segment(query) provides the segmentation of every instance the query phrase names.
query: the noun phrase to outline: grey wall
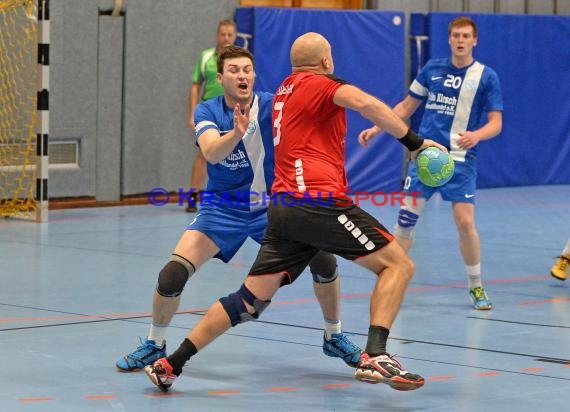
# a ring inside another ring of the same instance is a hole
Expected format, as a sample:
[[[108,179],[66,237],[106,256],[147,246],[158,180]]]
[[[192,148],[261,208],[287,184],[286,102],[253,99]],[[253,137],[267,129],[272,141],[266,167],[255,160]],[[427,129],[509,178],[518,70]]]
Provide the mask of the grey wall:
[[[80,167],[49,167],[49,197],[95,196],[98,200],[112,200],[124,195],[145,193],[157,186],[171,191],[187,187],[196,149],[186,123],[188,91],[192,68],[201,50],[214,45],[216,26],[221,19],[232,18],[240,0],[123,0],[123,16],[115,17],[100,15],[100,11],[111,11],[114,0],[51,0],[51,18],[50,141],[75,141],[79,143]],[[383,10],[402,10],[406,12],[457,11],[514,13],[570,14],[570,0],[376,0],[373,7]]]
[[[126,19],[125,113],[124,120],[124,169],[123,194],[141,193],[158,186],[171,190],[187,188],[195,149],[194,141],[187,128],[187,99],[193,66],[202,49],[214,46],[217,24],[223,18],[233,18],[238,1],[184,0],[136,0],[136,7],[131,7],[134,2],[129,2]]]
[[[97,117],[96,160],[95,164],[96,178],[96,199],[101,200],[115,200],[121,197],[122,144],[122,117],[123,83],[124,17],[101,15],[99,19],[97,89]]]
[[[79,0],[51,0],[50,5],[50,136],[51,142],[78,140],[80,147],[80,168],[49,168],[49,197],[94,195],[96,179],[94,167],[97,135],[96,130],[97,58],[98,8],[97,1],[87,2]]]
[[[196,151],[186,123],[187,97],[193,65],[201,50],[214,45],[217,24],[220,20],[233,17],[240,0],[123,0],[123,17],[100,16],[100,11],[111,11],[114,0],[50,0],[51,41],[50,90],[50,141],[79,141],[80,166],[76,168],[50,167],[50,197],[94,196],[103,201],[119,196],[147,192],[155,186],[175,190],[188,186],[191,165]]]

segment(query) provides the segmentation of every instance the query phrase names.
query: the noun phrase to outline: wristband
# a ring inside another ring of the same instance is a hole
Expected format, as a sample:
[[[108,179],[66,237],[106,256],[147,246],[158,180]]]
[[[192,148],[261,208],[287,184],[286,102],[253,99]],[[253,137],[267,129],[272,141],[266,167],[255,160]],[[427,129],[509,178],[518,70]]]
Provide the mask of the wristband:
[[[417,136],[417,134],[410,129],[408,129],[407,133],[401,138],[398,139],[399,142],[405,146],[410,151],[414,151],[418,149],[423,145],[424,139],[421,138]]]

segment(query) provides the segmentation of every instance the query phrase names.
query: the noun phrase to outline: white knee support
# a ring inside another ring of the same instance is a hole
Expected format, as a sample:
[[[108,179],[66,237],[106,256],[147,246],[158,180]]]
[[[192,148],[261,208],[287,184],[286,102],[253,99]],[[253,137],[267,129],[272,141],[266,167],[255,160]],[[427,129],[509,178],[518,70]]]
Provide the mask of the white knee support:
[[[406,196],[404,199],[404,205],[400,208],[397,223],[394,228],[394,234],[399,237],[404,238],[412,238],[413,236],[415,226],[426,204],[426,199],[419,197]]]

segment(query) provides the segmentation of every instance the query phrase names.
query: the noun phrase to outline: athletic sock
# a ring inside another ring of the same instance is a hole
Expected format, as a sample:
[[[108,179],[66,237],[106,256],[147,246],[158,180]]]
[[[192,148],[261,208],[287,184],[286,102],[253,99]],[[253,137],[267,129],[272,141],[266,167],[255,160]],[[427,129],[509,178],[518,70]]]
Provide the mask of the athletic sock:
[[[561,254],[561,256],[563,256],[567,258],[570,258],[570,239],[569,239]]]
[[[366,347],[365,352],[371,357],[375,357],[381,355],[387,354],[386,347],[387,340],[390,332],[387,328],[381,326],[377,326],[371,325],[369,328],[368,338]]]
[[[194,344],[186,338],[184,340],[176,351],[167,357],[168,362],[173,368],[173,374],[180,375],[183,367],[188,360],[194,355],[198,352]]]
[[[480,263],[472,266],[466,265],[465,266],[468,277],[468,288],[471,289],[478,287],[482,287],[481,274],[481,267]]]
[[[156,325],[151,323],[150,329],[149,331],[148,340],[151,340],[155,342],[156,346],[161,347],[164,345],[165,341],[165,337],[168,326],[169,325]]]
[[[327,340],[331,340],[333,334],[341,333],[342,330],[341,325],[341,321],[339,320],[334,320],[326,319],[325,317],[325,337]]]

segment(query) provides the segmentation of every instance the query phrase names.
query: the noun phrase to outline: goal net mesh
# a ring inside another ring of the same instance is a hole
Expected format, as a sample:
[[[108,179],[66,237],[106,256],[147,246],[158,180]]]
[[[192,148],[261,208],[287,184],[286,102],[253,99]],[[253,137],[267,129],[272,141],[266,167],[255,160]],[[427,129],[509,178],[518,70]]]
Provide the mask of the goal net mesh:
[[[0,0],[0,217],[16,216],[29,217],[36,210],[36,202],[34,198],[35,181],[36,139],[35,125],[36,121],[36,95],[38,87],[37,41],[37,26],[36,9],[34,0]]]

